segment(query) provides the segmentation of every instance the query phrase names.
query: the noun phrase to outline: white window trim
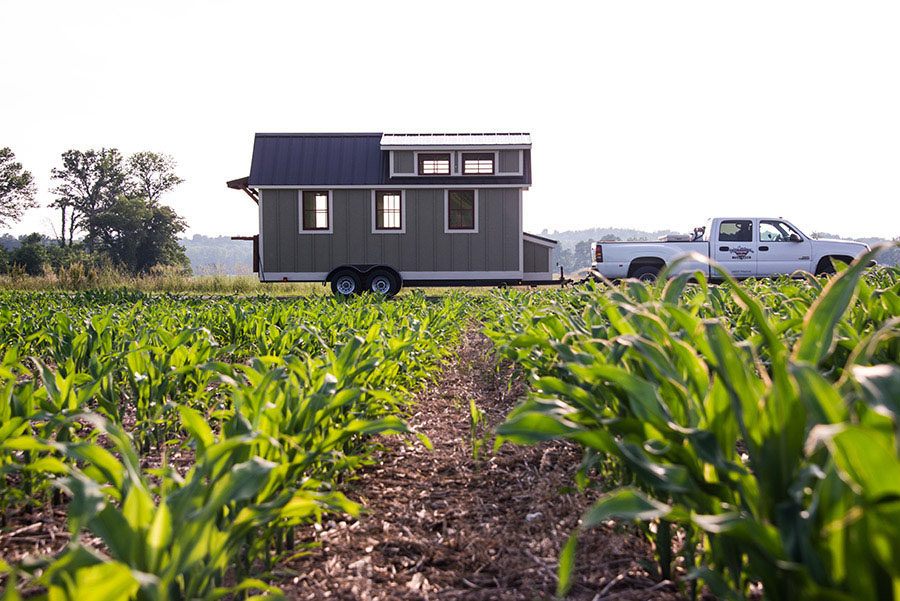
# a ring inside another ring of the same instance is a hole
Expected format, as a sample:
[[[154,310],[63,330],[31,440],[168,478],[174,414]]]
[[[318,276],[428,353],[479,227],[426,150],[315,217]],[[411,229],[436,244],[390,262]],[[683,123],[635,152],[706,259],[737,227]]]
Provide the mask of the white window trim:
[[[414,151],[413,154],[414,158],[413,165],[413,171],[409,172],[396,172],[394,166],[394,152],[393,150],[389,152],[389,165],[390,173],[391,177],[398,176],[417,176],[417,158]]]
[[[498,175],[499,161],[499,151],[459,150],[459,171],[457,175],[468,177],[473,176],[490,177]],[[480,174],[472,173],[468,174],[464,173],[464,154],[493,154],[493,173],[489,174]],[[511,174],[503,174],[507,176]]]
[[[458,175],[458,174],[454,172],[455,159],[454,161],[455,154],[453,150],[435,150],[433,151],[414,151],[414,172],[410,175],[417,177],[424,178],[424,179],[436,177],[448,177]],[[419,154],[448,154],[449,156],[450,168],[448,174],[419,174]]]
[[[401,229],[377,229],[376,224],[377,192],[381,191],[383,192],[389,190],[372,190],[371,195],[371,234],[406,234],[406,190],[399,190],[400,194],[400,209]]]
[[[298,222],[299,234],[332,234],[334,223],[333,198],[333,190],[329,189],[320,189],[316,190],[306,188],[298,190]],[[303,191],[320,192],[324,191],[328,193],[328,219],[329,227],[325,229],[305,230],[303,227]]]
[[[415,177],[425,179],[436,177],[447,177],[460,178],[462,182],[469,177],[524,176],[524,150],[514,148],[505,148],[501,150],[518,150],[518,171],[503,172],[499,171],[500,167],[499,160],[500,149],[473,148],[444,149],[440,148],[428,149],[408,149],[413,151],[413,172],[396,172],[394,165],[394,150],[389,151],[389,172],[391,177]],[[462,153],[492,153],[494,157],[494,174],[463,174]],[[446,174],[421,175],[418,173],[419,157],[420,153],[431,154],[450,154],[450,172]]]
[[[445,234],[469,234],[478,233],[479,229],[479,190],[474,188],[474,229],[449,229],[449,190],[444,190],[444,230]]]

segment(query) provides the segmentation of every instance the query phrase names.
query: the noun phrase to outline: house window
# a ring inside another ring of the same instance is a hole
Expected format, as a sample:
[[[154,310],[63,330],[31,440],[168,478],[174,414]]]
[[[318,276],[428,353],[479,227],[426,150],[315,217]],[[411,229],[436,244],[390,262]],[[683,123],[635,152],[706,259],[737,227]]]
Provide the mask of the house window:
[[[401,208],[402,196],[400,191],[377,191],[375,197],[375,230],[401,230],[403,226]]]
[[[478,174],[485,174],[490,175],[494,174],[494,153],[462,153],[463,175]]]
[[[421,153],[417,155],[418,157],[418,175],[450,175],[450,153],[437,154]]]
[[[472,232],[477,232],[477,198],[475,190],[458,190],[454,189],[447,192],[446,231],[451,232],[465,231]]]
[[[330,196],[328,191],[304,191],[302,194],[302,231],[326,231],[330,230]]]

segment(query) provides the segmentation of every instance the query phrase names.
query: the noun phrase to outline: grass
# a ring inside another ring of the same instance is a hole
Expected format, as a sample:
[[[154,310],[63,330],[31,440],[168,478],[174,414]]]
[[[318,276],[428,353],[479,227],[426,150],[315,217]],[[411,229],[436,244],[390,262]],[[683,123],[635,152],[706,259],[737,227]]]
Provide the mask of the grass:
[[[187,276],[175,268],[161,268],[141,276],[131,276],[110,267],[101,268],[87,267],[80,264],[54,271],[48,271],[39,276],[28,276],[22,272],[0,275],[0,290],[13,291],[56,292],[77,292],[85,290],[124,290],[151,293],[218,295],[277,296],[314,296],[331,294],[331,287],[318,282],[260,282],[256,274],[228,275],[219,273],[212,269],[203,270],[200,275]],[[425,288],[428,296],[444,296],[461,288],[436,286]],[[496,286],[464,287],[473,296],[484,296],[495,290]],[[403,288],[398,296],[410,295],[415,288]],[[514,288],[529,289],[528,285]]]

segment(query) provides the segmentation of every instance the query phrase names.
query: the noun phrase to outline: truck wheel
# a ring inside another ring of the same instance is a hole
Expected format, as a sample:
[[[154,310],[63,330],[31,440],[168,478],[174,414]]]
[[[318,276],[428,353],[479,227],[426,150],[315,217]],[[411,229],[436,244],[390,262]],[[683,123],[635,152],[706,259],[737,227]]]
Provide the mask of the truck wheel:
[[[852,263],[853,259],[852,257],[842,256],[826,256],[820,260],[816,270],[816,275],[832,275],[836,273],[836,269],[833,264],[832,259],[840,261],[848,265]]]
[[[653,283],[657,281],[659,273],[659,269],[654,266],[647,265],[647,266],[637,268],[631,277],[635,278],[645,283]]]
[[[387,297],[391,297],[398,293],[401,285],[393,273],[384,269],[377,269],[369,275],[367,287],[371,292],[381,294]]]
[[[344,269],[335,274],[331,281],[332,292],[336,295],[347,297],[360,292],[361,288],[361,279],[358,272],[348,269]]]
[[[829,257],[824,257],[819,263],[817,267],[815,275],[819,276],[826,275],[832,275],[837,272]]]

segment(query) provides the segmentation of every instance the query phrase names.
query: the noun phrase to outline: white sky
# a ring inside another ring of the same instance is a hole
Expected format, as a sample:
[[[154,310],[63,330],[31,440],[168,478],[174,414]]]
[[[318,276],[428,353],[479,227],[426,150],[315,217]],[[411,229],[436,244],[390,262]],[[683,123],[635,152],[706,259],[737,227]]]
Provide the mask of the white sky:
[[[528,131],[532,133],[534,184],[525,197],[525,229],[533,232],[601,227],[687,230],[712,215],[783,215],[808,233],[815,230],[850,236],[900,237],[900,3],[811,1],[601,2],[297,2],[49,2],[0,0],[0,54],[4,74],[0,102],[0,139],[36,177],[42,204],[52,201],[50,172],[66,149],[117,147],[126,155],[142,149],[173,154],[185,183],[164,200],[188,220],[190,234],[227,235],[256,233],[256,207],[242,192],[226,189],[225,180],[248,175],[254,132],[370,131],[405,132]],[[57,212],[31,210],[13,233],[53,233]]]

